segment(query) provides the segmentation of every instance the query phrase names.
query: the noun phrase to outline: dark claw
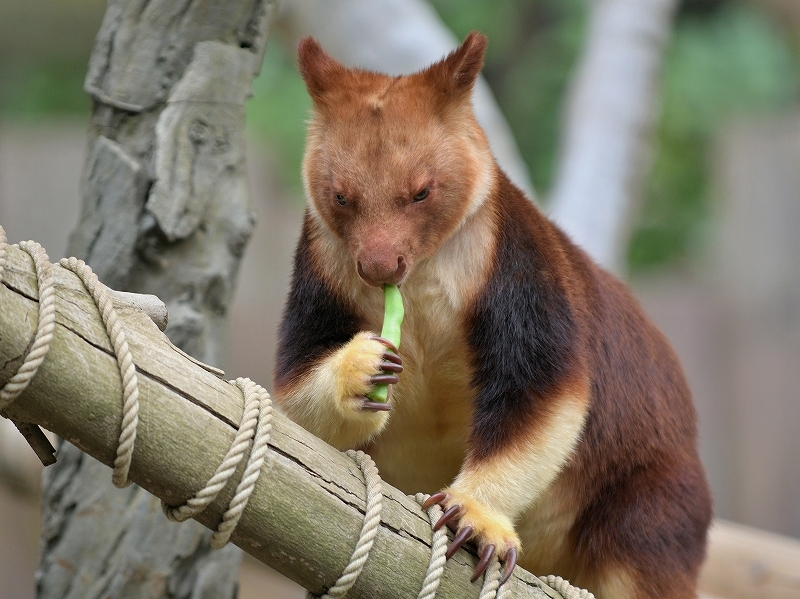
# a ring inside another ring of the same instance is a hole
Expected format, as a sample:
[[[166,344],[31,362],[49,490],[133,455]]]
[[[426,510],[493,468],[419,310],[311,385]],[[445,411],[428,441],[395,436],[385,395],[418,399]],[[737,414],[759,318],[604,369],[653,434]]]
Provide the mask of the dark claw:
[[[517,553],[516,548],[512,548],[508,551],[505,562],[505,567],[501,578],[499,582],[500,585],[504,584],[510,577],[515,567],[517,560]]]
[[[383,359],[398,365],[402,365],[402,358],[398,354],[388,351],[384,352]]]
[[[495,545],[491,544],[485,548],[480,557],[481,558],[469,582],[474,582],[482,575],[483,575],[489,564],[495,552]]]
[[[387,361],[385,361],[378,364],[382,371],[388,372],[399,373],[403,372],[403,365]]]
[[[437,492],[429,497],[422,505],[422,509],[426,510],[435,504],[439,504],[447,500],[447,494],[442,492]]]
[[[446,559],[450,559],[467,540],[472,536],[473,529],[470,525],[460,529],[449,547],[445,555]]]
[[[378,374],[370,377],[370,383],[374,385],[383,384],[396,384],[399,382],[399,378],[393,374]]]
[[[375,340],[385,345],[390,349],[396,354],[398,351],[397,347],[390,341],[384,338],[377,335],[371,337],[372,340]]]
[[[392,407],[390,403],[384,402],[375,402],[366,400],[361,403],[362,410],[381,411],[391,411]]]
[[[433,531],[438,531],[441,527],[449,522],[449,521],[459,517],[460,510],[461,510],[460,506],[451,506],[448,510],[447,509],[444,513],[433,527]]]

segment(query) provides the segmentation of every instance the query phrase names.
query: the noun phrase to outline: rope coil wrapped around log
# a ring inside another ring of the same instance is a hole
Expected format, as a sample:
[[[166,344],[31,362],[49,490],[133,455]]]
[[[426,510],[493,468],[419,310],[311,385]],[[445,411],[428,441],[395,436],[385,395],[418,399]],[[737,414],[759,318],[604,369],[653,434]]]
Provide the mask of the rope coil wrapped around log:
[[[212,539],[212,546],[219,548],[228,542],[248,502],[265,460],[272,427],[272,407],[269,393],[249,379],[240,378],[229,382],[241,390],[244,400],[244,408],[237,433],[224,459],[205,486],[181,506],[172,506],[162,501],[165,514],[172,520],[181,521],[198,515],[210,505],[229,481],[249,450],[244,471]],[[71,258],[62,260],[60,265],[78,276],[94,301],[103,322],[117,362],[123,391],[122,420],[112,478],[116,486],[127,486],[138,425],[139,393],[136,369],[121,321],[106,288],[83,261]],[[23,242],[19,246],[31,255],[36,269],[39,292],[39,319],[35,337],[17,372],[0,391],[0,410],[9,406],[30,383],[49,350],[55,324],[55,295],[50,264],[43,248],[34,242]],[[342,575],[323,597],[332,599],[343,597],[355,583],[369,557],[378,528],[381,524],[382,494],[380,478],[373,461],[365,453],[349,451],[348,455],[359,467],[363,473],[367,499],[363,526],[355,549]],[[434,599],[442,578],[448,539],[446,529],[433,532],[429,566],[418,599]],[[500,599],[508,596],[506,585],[499,589],[500,563],[495,557],[485,573],[480,599]],[[573,587],[559,577],[541,578],[541,589],[558,593],[566,599],[593,599],[591,593]],[[0,226],[0,282],[7,257],[7,244],[4,230]],[[436,504],[427,510],[431,525],[438,520],[441,509]],[[415,498],[420,505],[428,497],[419,493]],[[36,425],[18,422],[17,427],[31,425],[44,437]],[[26,435],[37,453],[36,444]]]

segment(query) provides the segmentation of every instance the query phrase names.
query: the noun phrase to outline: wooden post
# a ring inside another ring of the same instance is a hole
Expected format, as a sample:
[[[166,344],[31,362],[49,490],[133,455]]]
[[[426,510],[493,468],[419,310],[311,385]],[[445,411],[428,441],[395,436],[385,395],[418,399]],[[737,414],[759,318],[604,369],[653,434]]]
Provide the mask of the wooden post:
[[[333,584],[348,563],[362,524],[366,500],[362,473],[349,458],[276,413],[268,456],[260,478],[231,540],[242,549],[318,595]],[[138,371],[140,394],[139,428],[129,478],[151,493],[174,505],[184,502],[209,480],[231,443],[244,408],[239,390],[177,349],[141,309],[116,296],[117,306]],[[108,338],[92,300],[75,274],[55,265],[53,275],[56,288],[57,323],[51,350],[29,387],[7,410],[7,415],[21,421],[38,424],[60,435],[107,466],[113,464],[121,422],[121,380]],[[367,566],[348,596],[352,599],[373,599],[377,597],[416,597],[430,559],[431,525],[414,500],[384,484],[384,504],[381,526]],[[4,385],[20,365],[35,331],[38,309],[38,289],[29,255],[11,247],[0,291],[0,384]],[[481,583],[469,583],[476,558],[462,549],[446,566],[439,593],[439,597],[478,597]],[[561,596],[518,567],[510,583],[513,597],[557,597]],[[196,519],[207,527],[216,528],[239,479],[236,475],[219,497]]]

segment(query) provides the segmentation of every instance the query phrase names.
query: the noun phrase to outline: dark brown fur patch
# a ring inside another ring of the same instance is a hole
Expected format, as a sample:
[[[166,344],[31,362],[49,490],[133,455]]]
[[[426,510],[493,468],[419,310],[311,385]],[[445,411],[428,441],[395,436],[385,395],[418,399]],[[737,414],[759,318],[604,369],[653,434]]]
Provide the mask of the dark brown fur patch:
[[[324,260],[312,255],[308,241],[312,235],[313,225],[306,214],[301,239],[297,248],[291,289],[280,327],[275,369],[275,391],[279,393],[285,388],[290,387],[314,364],[325,355],[350,340],[360,329],[360,322],[354,310],[335,294],[320,272],[324,267]]]
[[[488,457],[530,431],[535,422],[545,420],[549,399],[558,396],[565,384],[580,374],[581,339],[580,326],[565,287],[566,266],[553,259],[553,242],[549,224],[532,210],[530,204],[502,174],[497,193],[491,203],[498,213],[499,235],[492,275],[477,299],[468,320],[468,337],[473,355],[474,371],[473,383],[479,389],[475,401],[474,423],[470,439],[471,457],[477,459]]]

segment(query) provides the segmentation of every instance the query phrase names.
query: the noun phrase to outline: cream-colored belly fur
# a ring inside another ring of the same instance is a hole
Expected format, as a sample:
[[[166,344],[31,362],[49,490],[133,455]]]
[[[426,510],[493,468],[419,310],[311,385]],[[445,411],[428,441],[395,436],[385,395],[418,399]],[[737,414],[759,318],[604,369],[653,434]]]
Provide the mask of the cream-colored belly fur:
[[[441,283],[423,266],[416,275],[412,284],[401,286],[406,310],[400,349],[405,370],[400,376],[400,383],[393,388],[392,403],[394,407],[387,426],[368,447],[386,481],[407,493],[423,492],[434,493],[453,481],[463,462],[472,413],[473,395],[469,355],[460,315],[461,305],[454,305],[440,287]]]

